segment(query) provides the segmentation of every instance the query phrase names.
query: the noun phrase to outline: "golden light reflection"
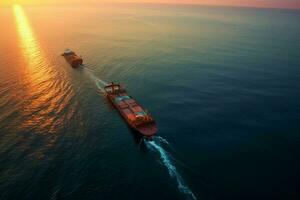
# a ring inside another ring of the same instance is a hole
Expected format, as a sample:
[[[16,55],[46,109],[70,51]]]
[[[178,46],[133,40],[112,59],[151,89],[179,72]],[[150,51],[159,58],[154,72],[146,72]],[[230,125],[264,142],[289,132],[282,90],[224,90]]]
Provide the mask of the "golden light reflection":
[[[22,79],[24,87],[24,101],[26,101],[26,105],[22,111],[22,115],[26,118],[20,128],[24,129],[37,128],[43,131],[51,132],[55,132],[56,125],[59,123],[57,116],[64,106],[65,105],[66,93],[61,93],[64,89],[57,86],[62,84],[63,81],[58,82],[56,72],[48,61],[48,59],[44,54],[31,28],[30,23],[21,5],[14,5],[13,9],[16,21],[17,30],[19,35],[19,41],[23,56],[25,60],[25,73]]]
[[[37,42],[31,29],[31,27],[25,14],[23,8],[19,5],[14,5],[13,7],[16,20],[17,27],[20,39],[20,45],[22,49],[25,58],[29,67],[33,67],[38,66],[39,63],[43,62],[43,57],[42,57],[39,45]]]

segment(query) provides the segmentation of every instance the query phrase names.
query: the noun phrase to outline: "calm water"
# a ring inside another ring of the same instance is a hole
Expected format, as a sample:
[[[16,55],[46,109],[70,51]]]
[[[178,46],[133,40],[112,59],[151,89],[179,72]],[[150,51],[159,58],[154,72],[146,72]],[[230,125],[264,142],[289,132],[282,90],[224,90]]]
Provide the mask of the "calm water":
[[[300,139],[300,40],[299,11],[178,6],[138,5],[89,5],[91,6],[2,7],[0,11],[0,70],[0,199],[187,199],[299,199]],[[152,142],[140,140],[128,127],[99,90],[100,80],[120,82],[127,88],[128,92],[150,111],[157,121],[159,129],[158,136]],[[83,56],[87,69],[73,70],[60,55],[67,46]]]

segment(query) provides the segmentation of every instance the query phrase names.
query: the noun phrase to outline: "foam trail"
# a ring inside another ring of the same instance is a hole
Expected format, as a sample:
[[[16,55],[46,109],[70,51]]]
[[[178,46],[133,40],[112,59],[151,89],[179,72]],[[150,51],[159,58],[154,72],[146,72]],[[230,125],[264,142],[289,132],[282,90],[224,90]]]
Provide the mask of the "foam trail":
[[[95,81],[95,83],[97,87],[101,92],[105,93],[105,91],[103,87],[102,88],[100,84],[99,86],[99,82]]]
[[[95,81],[100,83],[105,86],[109,84],[108,83],[95,76],[92,72],[88,71],[87,71],[91,78]]]
[[[188,200],[196,200],[197,198],[184,182],[183,178],[181,176],[177,171],[176,167],[175,166],[172,162],[170,158],[170,155],[158,144],[154,142],[156,141],[149,141],[145,140],[145,145],[146,143],[147,147],[153,150],[156,150],[160,155],[160,157],[164,165],[168,170],[170,176],[176,179],[178,186],[179,191],[185,194]],[[164,140],[167,142],[165,139]]]
[[[109,84],[104,81],[96,77],[94,77],[94,80],[99,83],[100,83],[104,86],[108,85]]]
[[[176,151],[170,143],[165,139],[160,136],[156,136],[155,138],[157,141],[166,145],[174,152],[177,153]]]
[[[160,140],[162,142],[168,145],[169,145],[169,142],[165,139],[159,136],[155,137]]]
[[[83,67],[81,68],[90,72],[94,72],[95,71],[91,69],[86,67],[87,66],[82,65],[81,67]]]
[[[93,74],[93,70],[89,69],[85,67],[82,69],[86,70],[86,72],[89,76],[95,83],[97,87],[100,91],[104,93],[105,92],[104,87],[108,85],[108,83],[103,80],[102,80]]]

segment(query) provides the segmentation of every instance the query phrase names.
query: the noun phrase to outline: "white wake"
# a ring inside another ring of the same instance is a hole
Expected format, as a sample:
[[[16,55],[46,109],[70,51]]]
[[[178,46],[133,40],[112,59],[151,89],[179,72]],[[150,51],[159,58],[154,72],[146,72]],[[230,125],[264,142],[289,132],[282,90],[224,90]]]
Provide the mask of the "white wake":
[[[83,67],[83,68],[92,80],[93,80],[97,87],[101,92],[105,92],[104,87],[108,85],[108,83],[101,79],[95,75],[94,76],[93,70],[90,69],[86,67]]]
[[[159,153],[161,161],[168,170],[168,172],[171,177],[176,179],[178,186],[179,191],[186,195],[187,199],[190,200],[196,200],[197,198],[185,183],[182,177],[178,172],[174,164],[172,163],[170,155],[167,151],[163,149],[163,147],[154,140],[151,141],[144,139],[146,145],[149,149],[154,150]],[[161,137],[155,137],[161,141],[166,144],[169,144],[168,141]]]

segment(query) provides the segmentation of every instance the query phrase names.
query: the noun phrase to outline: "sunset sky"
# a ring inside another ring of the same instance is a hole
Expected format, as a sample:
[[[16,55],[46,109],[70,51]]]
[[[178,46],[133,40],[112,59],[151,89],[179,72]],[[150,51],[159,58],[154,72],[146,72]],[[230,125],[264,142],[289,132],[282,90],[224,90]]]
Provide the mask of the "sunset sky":
[[[95,2],[116,3],[120,2],[123,3],[170,3],[183,4],[181,3],[188,4],[195,4],[214,5],[237,6],[261,7],[282,8],[289,8],[300,9],[300,0],[253,0],[249,1],[243,0],[1,0],[1,4],[9,5],[12,4],[16,3],[21,4],[31,4],[64,3],[76,3],[85,2],[83,3],[91,2]]]

